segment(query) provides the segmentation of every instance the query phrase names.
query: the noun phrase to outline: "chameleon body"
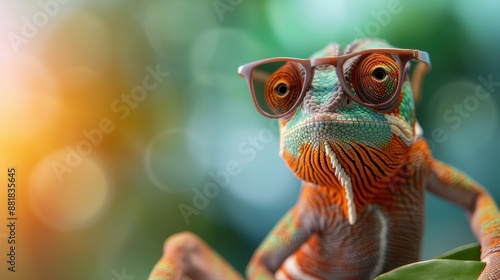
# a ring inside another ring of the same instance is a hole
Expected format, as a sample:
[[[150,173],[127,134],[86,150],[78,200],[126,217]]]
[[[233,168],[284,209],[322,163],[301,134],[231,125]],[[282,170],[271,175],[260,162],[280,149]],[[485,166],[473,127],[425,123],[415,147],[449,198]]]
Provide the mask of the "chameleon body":
[[[395,107],[386,112],[379,112],[352,101],[339,84],[334,67],[324,66],[314,68],[314,77],[304,98],[293,114],[280,120],[280,154],[296,176],[303,181],[302,192],[295,206],[288,211],[255,252],[247,268],[247,279],[371,279],[394,268],[419,260],[424,221],[424,195],[425,189],[462,207],[470,217],[471,226],[482,246],[482,258],[487,264],[480,279],[500,279],[500,215],[494,201],[482,187],[462,172],[433,158],[415,116],[414,95],[407,74]],[[152,271],[149,279],[181,279],[184,275],[194,279],[244,279],[232,267],[193,233],[180,233],[166,240],[163,256]],[[350,53],[367,49],[392,47],[384,41],[373,39],[365,39],[352,42],[343,52]],[[312,56],[317,57],[339,56],[343,53],[339,45],[332,43]],[[353,83],[363,83],[366,75],[354,64],[346,74]],[[372,63],[384,63],[382,58]]]

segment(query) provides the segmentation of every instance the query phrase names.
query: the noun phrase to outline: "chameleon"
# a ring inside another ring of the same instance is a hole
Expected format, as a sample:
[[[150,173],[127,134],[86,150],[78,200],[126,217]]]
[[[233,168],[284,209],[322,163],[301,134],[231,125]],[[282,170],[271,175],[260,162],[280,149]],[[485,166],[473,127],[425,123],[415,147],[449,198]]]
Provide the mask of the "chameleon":
[[[279,221],[255,251],[246,269],[246,279],[372,279],[385,272],[419,260],[424,221],[425,190],[464,209],[481,247],[481,260],[487,263],[479,279],[500,279],[500,214],[495,202],[485,188],[461,171],[433,157],[416,117],[415,104],[419,96],[423,74],[430,68],[429,54],[416,50],[396,49],[383,39],[363,38],[350,43],[343,50],[338,43],[330,43],[306,60],[282,58],[263,60],[240,67],[240,75],[246,78],[259,112],[268,117],[279,118],[280,130],[280,155],[297,178],[302,181],[301,191],[296,203]],[[164,243],[162,256],[149,275],[149,280],[200,279],[245,279],[234,268],[198,236],[190,232],[182,232],[170,236]],[[264,69],[274,63],[279,65],[266,75]],[[411,73],[409,60],[420,61]]]

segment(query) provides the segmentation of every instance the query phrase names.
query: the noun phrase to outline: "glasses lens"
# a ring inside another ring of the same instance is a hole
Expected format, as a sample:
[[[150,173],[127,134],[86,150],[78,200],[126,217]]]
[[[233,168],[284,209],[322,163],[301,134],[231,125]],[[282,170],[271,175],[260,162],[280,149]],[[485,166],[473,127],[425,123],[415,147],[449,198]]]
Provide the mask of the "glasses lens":
[[[256,99],[259,107],[268,114],[278,116],[289,112],[297,101],[302,90],[304,75],[303,67],[298,63],[283,61],[267,63],[254,68],[252,75],[252,81]]]
[[[401,71],[399,59],[389,54],[383,53],[373,53],[354,56],[348,59],[343,63],[342,67],[346,83],[351,93],[358,96],[361,100],[367,104],[376,105],[380,105],[390,100],[395,95],[400,93],[397,93]]]

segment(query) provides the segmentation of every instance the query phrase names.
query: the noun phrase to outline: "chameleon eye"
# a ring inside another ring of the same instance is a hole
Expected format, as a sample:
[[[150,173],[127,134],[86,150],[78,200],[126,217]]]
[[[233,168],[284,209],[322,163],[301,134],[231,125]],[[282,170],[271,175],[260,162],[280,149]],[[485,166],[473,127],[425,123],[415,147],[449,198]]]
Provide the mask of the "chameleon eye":
[[[384,68],[380,67],[377,68],[372,71],[372,76],[375,80],[382,81],[387,77],[387,73]]]
[[[282,96],[286,95],[289,91],[290,88],[288,84],[282,83],[280,83],[276,85],[275,90],[276,94]]]
[[[273,73],[268,79],[265,85],[264,92],[265,90],[265,99],[267,107],[275,114],[282,114],[289,111],[297,101],[301,93],[303,81],[302,80],[302,76],[296,64],[287,62]]]
[[[356,57],[356,61],[353,61],[351,65],[353,66],[350,79],[350,87],[359,98],[364,102],[371,104],[381,104],[391,99],[397,92],[400,74],[399,64],[394,58],[386,54],[377,53],[362,57]]]

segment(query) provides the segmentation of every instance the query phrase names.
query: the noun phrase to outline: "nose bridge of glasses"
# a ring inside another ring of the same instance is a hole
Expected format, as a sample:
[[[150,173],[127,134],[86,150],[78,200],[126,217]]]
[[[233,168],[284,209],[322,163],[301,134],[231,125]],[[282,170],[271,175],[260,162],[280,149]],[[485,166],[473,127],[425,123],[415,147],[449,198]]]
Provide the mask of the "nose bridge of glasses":
[[[311,66],[312,68],[316,67],[320,65],[331,65],[337,68],[338,58],[337,56],[331,56],[329,57],[314,58],[310,60]]]

